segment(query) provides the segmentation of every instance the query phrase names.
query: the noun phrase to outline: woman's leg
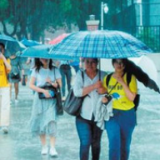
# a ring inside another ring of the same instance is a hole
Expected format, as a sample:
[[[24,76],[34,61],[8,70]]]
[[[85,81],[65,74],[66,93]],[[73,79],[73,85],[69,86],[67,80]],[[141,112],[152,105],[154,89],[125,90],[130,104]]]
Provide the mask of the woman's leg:
[[[10,100],[12,97],[12,83],[10,83]]]
[[[121,144],[120,139],[120,127],[118,123],[114,117],[112,118],[110,118],[110,120],[105,122],[105,128],[107,132],[109,143],[109,160],[120,160],[120,142]]]
[[[55,146],[55,144],[56,138],[52,136],[50,136],[50,146],[54,148]]]
[[[42,146],[41,154],[44,155],[48,153],[48,146],[46,144],[46,135],[44,134],[39,136],[41,137],[40,138]]]
[[[17,100],[18,99],[19,87],[19,83],[14,83],[15,91],[15,99]]]
[[[123,113],[120,120],[121,130],[121,160],[128,160],[129,158],[130,148],[132,136],[132,134],[136,124],[136,114],[134,109],[127,111],[123,112]]]
[[[40,138],[42,146],[45,146],[46,144],[46,135],[44,134],[39,136],[41,137]]]
[[[80,117],[76,117],[76,126],[78,134],[80,141],[80,160],[88,160],[89,158],[89,150],[91,143],[92,136],[91,131],[91,125],[89,121],[84,119]]]
[[[97,126],[95,122],[92,122],[92,145],[91,143],[92,149],[92,160],[99,160],[100,152],[101,148],[100,144],[101,140],[101,136],[103,131],[98,127]]]

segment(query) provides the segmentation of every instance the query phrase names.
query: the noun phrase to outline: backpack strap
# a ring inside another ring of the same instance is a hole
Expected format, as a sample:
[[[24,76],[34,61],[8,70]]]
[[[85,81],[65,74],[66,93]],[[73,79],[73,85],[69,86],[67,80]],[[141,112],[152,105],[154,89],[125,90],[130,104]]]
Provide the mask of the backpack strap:
[[[113,73],[109,73],[111,74],[107,75],[106,80],[106,86],[108,87],[109,82],[111,77]]]

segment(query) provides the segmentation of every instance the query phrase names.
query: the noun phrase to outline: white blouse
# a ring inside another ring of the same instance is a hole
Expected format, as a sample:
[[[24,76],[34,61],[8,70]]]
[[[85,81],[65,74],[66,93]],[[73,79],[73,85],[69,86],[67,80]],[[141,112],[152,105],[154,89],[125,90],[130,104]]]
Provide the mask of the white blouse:
[[[96,106],[98,99],[100,95],[98,94],[97,90],[94,90],[88,94],[84,99],[82,106],[80,115],[85,119],[90,120],[92,119],[92,115],[95,115]],[[92,79],[90,79],[90,76],[89,78],[85,71],[83,72],[84,74],[84,82],[82,79],[82,75],[81,71],[79,71],[76,76],[75,79],[73,89],[75,96],[80,97],[82,97],[83,89],[83,87],[88,87],[86,86],[92,85],[98,81],[99,79],[99,72],[97,72],[97,75]],[[101,78],[101,82],[106,74],[105,72],[101,71]]]

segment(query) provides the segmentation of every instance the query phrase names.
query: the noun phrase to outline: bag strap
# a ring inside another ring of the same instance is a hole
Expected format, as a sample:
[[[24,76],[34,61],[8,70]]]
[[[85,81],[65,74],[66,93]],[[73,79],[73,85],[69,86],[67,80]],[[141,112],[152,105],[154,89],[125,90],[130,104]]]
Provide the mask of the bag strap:
[[[57,88],[60,89],[60,87],[59,83],[58,83],[56,78],[55,69],[56,67],[54,65],[54,74],[55,80],[58,86]]]
[[[107,75],[106,80],[106,85],[108,88],[108,85],[112,75],[113,75],[113,73],[109,73],[111,74]],[[117,81],[116,83],[108,93],[109,95],[114,88],[115,88],[118,83]]]

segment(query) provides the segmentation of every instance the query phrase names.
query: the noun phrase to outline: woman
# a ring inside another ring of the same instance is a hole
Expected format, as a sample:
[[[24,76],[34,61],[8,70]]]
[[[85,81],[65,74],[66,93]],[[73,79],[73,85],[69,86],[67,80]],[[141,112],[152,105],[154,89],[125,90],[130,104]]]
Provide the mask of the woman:
[[[127,160],[129,159],[130,147],[132,136],[132,134],[136,124],[136,116],[134,108],[134,104],[133,102],[136,96],[137,92],[137,86],[136,79],[134,75],[132,75],[131,80],[128,87],[127,82],[127,74],[125,71],[126,64],[127,60],[125,59],[113,59],[112,62],[115,71],[112,75],[107,87],[106,82],[106,76],[104,79],[104,84],[103,84],[107,91],[108,92],[112,95],[113,99],[112,105],[113,109],[113,117],[110,118],[109,121],[105,121],[105,129],[106,129],[109,141],[109,160]],[[102,99],[103,103],[107,103],[107,98],[105,97]]]
[[[80,141],[80,160],[88,160],[89,158],[89,150],[91,146],[92,152],[92,160],[99,160],[100,150],[100,143],[102,132],[102,130],[96,126],[96,122],[94,122],[96,103],[99,97],[99,93],[97,93],[101,91],[102,84],[100,80],[99,82],[100,77],[102,80],[105,74],[102,71],[100,75],[99,73],[100,71],[97,69],[98,61],[97,59],[85,58],[84,61],[85,67],[85,71],[79,71],[76,76],[75,81],[74,87],[73,88],[75,96],[80,97],[86,96],[85,97],[82,106],[80,115],[76,118],[76,126],[78,134]],[[101,77],[98,76],[101,75]],[[83,74],[83,79],[82,77]]]
[[[12,85],[13,84],[14,84],[15,94],[15,101],[17,104],[18,100],[19,86],[19,84],[20,80],[21,82],[21,75],[20,71],[22,71],[22,76],[24,75],[24,71],[22,65],[22,61],[21,63],[20,57],[18,57],[15,55],[11,55],[10,58],[12,68],[10,73],[9,76],[9,81],[11,85],[10,86],[10,95],[11,97]]]
[[[11,69],[10,60],[5,57],[5,45],[2,43],[0,43],[0,126],[5,134],[8,133],[8,129],[10,122],[10,101],[9,86],[10,86],[7,78],[9,73]]]
[[[30,124],[31,130],[32,133],[40,136],[40,138],[42,146],[41,154],[47,154],[48,152],[48,147],[46,143],[46,135],[50,135],[50,149],[49,154],[52,156],[57,156],[58,154],[55,148],[55,144],[57,128],[56,111],[56,99],[50,99],[51,95],[50,95],[48,90],[43,89],[40,87],[46,85],[44,84],[51,85],[54,87],[58,87],[59,84],[61,87],[61,76],[58,69],[53,66],[52,65],[52,60],[49,60],[40,58],[35,60],[35,67],[32,72],[31,77],[30,84],[30,88],[35,91],[32,113]],[[47,99],[39,99],[38,93],[43,93],[46,98]]]

